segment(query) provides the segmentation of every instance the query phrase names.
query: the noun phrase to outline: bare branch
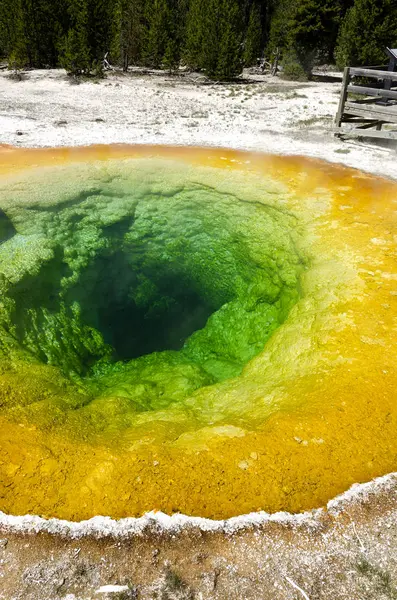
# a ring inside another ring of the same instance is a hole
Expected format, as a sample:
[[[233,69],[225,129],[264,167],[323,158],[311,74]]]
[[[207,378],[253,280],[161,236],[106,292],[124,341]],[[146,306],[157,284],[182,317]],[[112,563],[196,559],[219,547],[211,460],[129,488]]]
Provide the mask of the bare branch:
[[[352,521],[353,529],[360,546],[361,551],[364,552],[366,551],[366,549],[361,539],[358,534],[355,523],[356,522]]]
[[[302,595],[305,600],[310,600],[309,596],[307,595],[305,591],[301,588],[290,578],[286,576],[285,577],[285,578],[289,584],[302,594]]]

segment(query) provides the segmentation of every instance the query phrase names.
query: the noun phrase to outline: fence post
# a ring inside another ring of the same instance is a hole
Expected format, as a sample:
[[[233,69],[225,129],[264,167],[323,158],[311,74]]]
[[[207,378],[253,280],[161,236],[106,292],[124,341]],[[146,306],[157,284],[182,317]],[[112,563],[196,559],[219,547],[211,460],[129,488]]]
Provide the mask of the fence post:
[[[335,123],[336,127],[340,127],[343,119],[343,115],[345,103],[347,98],[347,88],[349,83],[350,75],[350,67],[345,67],[342,82],[342,86],[339,104],[338,111],[335,119]]]

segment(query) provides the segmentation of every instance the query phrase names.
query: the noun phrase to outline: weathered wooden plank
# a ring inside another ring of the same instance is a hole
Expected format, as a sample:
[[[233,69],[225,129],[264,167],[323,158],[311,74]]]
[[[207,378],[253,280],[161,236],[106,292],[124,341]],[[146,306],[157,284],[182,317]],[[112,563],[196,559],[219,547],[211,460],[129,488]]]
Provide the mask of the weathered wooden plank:
[[[349,130],[344,130],[340,129],[335,133],[338,137],[349,138],[371,138],[384,139],[397,140],[397,131],[392,131],[360,130],[355,129]]]
[[[350,67],[345,67],[343,76],[341,92],[338,109],[335,119],[335,126],[340,127],[342,121],[344,110],[345,103],[347,98],[347,88],[349,83],[350,75]]]
[[[372,110],[367,109],[369,108],[345,107],[344,115],[350,114],[351,115],[363,117],[369,119],[382,120],[386,122],[393,122],[391,123],[397,122],[397,114],[388,113],[380,111]]]
[[[366,68],[350,67],[350,74],[353,78],[353,76],[359,76],[379,79],[388,80],[397,80],[397,72],[392,72],[380,70],[374,70]]]
[[[385,122],[397,123],[397,112],[390,110],[390,107],[384,106],[379,106],[379,107],[372,105],[370,107],[356,104],[357,103],[345,102],[344,113],[350,114],[352,115],[363,116],[367,118],[372,118],[376,120],[381,120]]]
[[[397,91],[392,91],[385,89],[381,89],[361,86],[355,85],[349,85],[347,89],[348,93],[362,94],[368,96],[379,97],[393,99],[397,99]]]
[[[392,114],[397,115],[397,105],[393,106],[370,104],[361,103],[353,101],[346,101],[345,106],[345,112],[349,112],[349,110],[356,110],[360,112],[371,112],[379,114],[379,113],[387,115]]]
[[[351,124],[362,123],[368,123],[373,124],[377,122],[377,120],[361,117],[354,115],[347,114],[345,113],[343,117],[343,123]]]
[[[393,117],[389,117],[383,114],[379,114],[374,113],[370,114],[366,113],[366,116],[370,116],[373,120],[378,121],[382,121],[385,123],[397,123],[397,116]],[[359,113],[352,113],[350,114],[355,114],[359,117]]]
[[[383,121],[372,121],[361,125],[359,125],[355,128],[361,130],[370,128],[376,126],[376,129],[379,130],[381,129]]]
[[[381,99],[379,100],[378,101],[376,97],[368,97],[362,96],[362,98],[360,99],[349,100],[349,102],[353,102],[357,104],[358,105],[364,106],[368,105],[385,106],[389,107],[394,105],[387,103],[390,101]]]

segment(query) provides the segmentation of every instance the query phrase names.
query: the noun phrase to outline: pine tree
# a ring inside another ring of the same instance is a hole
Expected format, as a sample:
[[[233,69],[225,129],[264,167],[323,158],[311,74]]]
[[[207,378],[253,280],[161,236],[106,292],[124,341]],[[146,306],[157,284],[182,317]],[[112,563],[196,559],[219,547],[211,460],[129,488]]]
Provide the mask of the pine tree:
[[[17,31],[21,16],[21,9],[19,0],[3,0],[0,3],[0,39],[1,51],[4,56],[9,57],[15,45],[16,39],[18,35]]]
[[[18,62],[21,66],[40,67],[56,66],[58,62],[58,51],[60,39],[64,32],[64,24],[65,6],[63,1],[55,4],[49,0],[2,0],[0,4],[0,36],[7,55],[12,57],[12,63]]]
[[[20,72],[22,70],[26,67],[30,65],[26,41],[24,34],[22,29],[19,29],[20,23],[16,23],[16,30],[17,34],[21,30],[21,34],[16,36],[16,40],[13,45],[12,50],[9,56],[8,65],[9,69],[13,71],[15,76],[19,78],[21,77]]]
[[[309,53],[332,59],[340,22],[342,7],[340,0],[299,0],[296,4],[296,10],[291,20],[290,39],[292,44],[296,49],[298,54],[305,54]]]
[[[87,39],[91,61],[94,63],[102,63],[105,55],[111,48],[113,19],[114,11],[114,0],[87,0],[87,8],[88,18],[86,24]]]
[[[21,69],[27,66],[29,62],[27,50],[27,43],[26,39],[22,8],[20,0],[4,0],[0,5],[0,31],[1,41],[3,46],[2,50],[9,60],[9,68],[17,72]]]
[[[220,3],[221,7],[219,23],[219,43],[216,70],[214,74],[218,79],[231,79],[242,73],[243,64],[243,25],[244,25],[242,8],[238,0],[222,0]]]
[[[168,36],[168,30],[169,12],[167,0],[148,0],[145,13],[148,26],[144,55],[145,62],[150,66],[157,68],[161,67],[167,46]]]
[[[243,61],[243,34],[244,22],[242,6],[238,0],[193,0],[187,19],[187,35],[185,55],[185,60],[189,66],[205,70],[208,76],[218,79],[231,79],[241,73]]]
[[[282,50],[288,47],[289,43],[289,37],[291,25],[291,19],[295,9],[295,4],[294,0],[272,0],[271,11],[271,15],[269,37],[269,41],[267,47],[267,53],[269,55],[278,49]]]
[[[203,35],[203,16],[205,9],[206,0],[191,0],[186,21],[186,33],[184,47],[182,54],[185,62],[193,69],[199,69],[201,66],[201,55]]]
[[[386,58],[385,53],[385,47],[396,47],[397,41],[397,3],[393,0],[356,0],[354,4],[348,11],[340,31],[335,55],[338,66],[342,68],[347,65],[370,65],[383,64]]]
[[[178,66],[181,58],[191,68],[204,70],[208,76],[218,79],[230,79],[239,74],[243,64],[252,65],[260,54],[263,41],[268,38],[267,54],[279,47],[282,51],[285,73],[294,76],[308,76],[314,60],[331,60],[338,39],[336,55],[339,65],[384,62],[384,46],[397,45],[397,0],[279,0],[56,0],[0,0],[0,53],[6,54],[15,68],[55,66],[61,62],[70,73],[87,74],[101,67],[104,56],[110,49],[113,57],[126,71],[130,62],[141,63],[174,71]]]
[[[171,72],[178,69],[181,61],[183,40],[186,32],[186,18],[189,4],[189,0],[168,0],[167,42],[165,52],[163,59],[163,67],[167,69]]]
[[[61,52],[61,63],[68,73],[75,75],[87,75],[93,72],[97,75],[101,75],[104,56],[111,49],[113,29],[114,7],[114,0],[68,0],[68,8],[69,24]]]
[[[124,71],[127,71],[130,64],[134,62],[136,63],[140,61],[142,56],[142,51],[144,31],[143,14],[144,9],[143,0],[118,0],[115,6],[112,51],[112,57],[122,65]]]
[[[259,2],[254,2],[251,8],[248,27],[245,40],[244,49],[244,63],[247,67],[256,64],[257,57],[260,57],[261,52],[262,34],[262,21],[261,8]]]
[[[300,79],[310,77],[313,64],[315,60],[332,60],[333,52],[336,42],[340,22],[345,9],[346,2],[342,0],[282,0],[275,10],[271,25],[269,49],[274,50],[276,46],[283,50],[283,58],[284,74],[288,77]]]
[[[186,30],[183,57],[185,61],[191,68],[196,69],[202,68],[203,62],[203,50],[205,39],[205,20],[207,13],[207,5],[208,0],[191,0],[190,3],[186,21]]]
[[[169,71],[170,73],[174,71],[178,68],[180,61],[180,54],[178,44],[176,38],[170,38],[168,41],[162,63],[163,67]]]
[[[20,0],[21,5],[24,34],[29,61],[29,66],[34,67],[57,66],[58,56],[59,36],[63,34],[62,26],[64,19],[64,14],[66,10],[66,6],[64,2],[58,2],[54,4],[51,0]]]
[[[88,31],[88,21],[89,17],[87,0],[69,0],[70,28],[65,38],[61,58],[61,64],[69,74],[76,75],[89,74],[92,66],[92,58],[90,54],[87,31]]]

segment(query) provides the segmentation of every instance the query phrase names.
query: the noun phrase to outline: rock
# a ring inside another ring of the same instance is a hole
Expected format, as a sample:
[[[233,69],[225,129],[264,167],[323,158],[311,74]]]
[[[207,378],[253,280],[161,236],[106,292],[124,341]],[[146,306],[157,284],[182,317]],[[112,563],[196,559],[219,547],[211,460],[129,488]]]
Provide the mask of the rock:
[[[136,588],[126,585],[105,585],[96,590],[95,594],[105,594],[107,599],[116,598],[120,600],[135,600],[137,597],[136,592]]]
[[[125,585],[104,585],[106,586],[102,586],[94,593],[101,594],[105,594],[120,593],[129,591],[129,587]]]

